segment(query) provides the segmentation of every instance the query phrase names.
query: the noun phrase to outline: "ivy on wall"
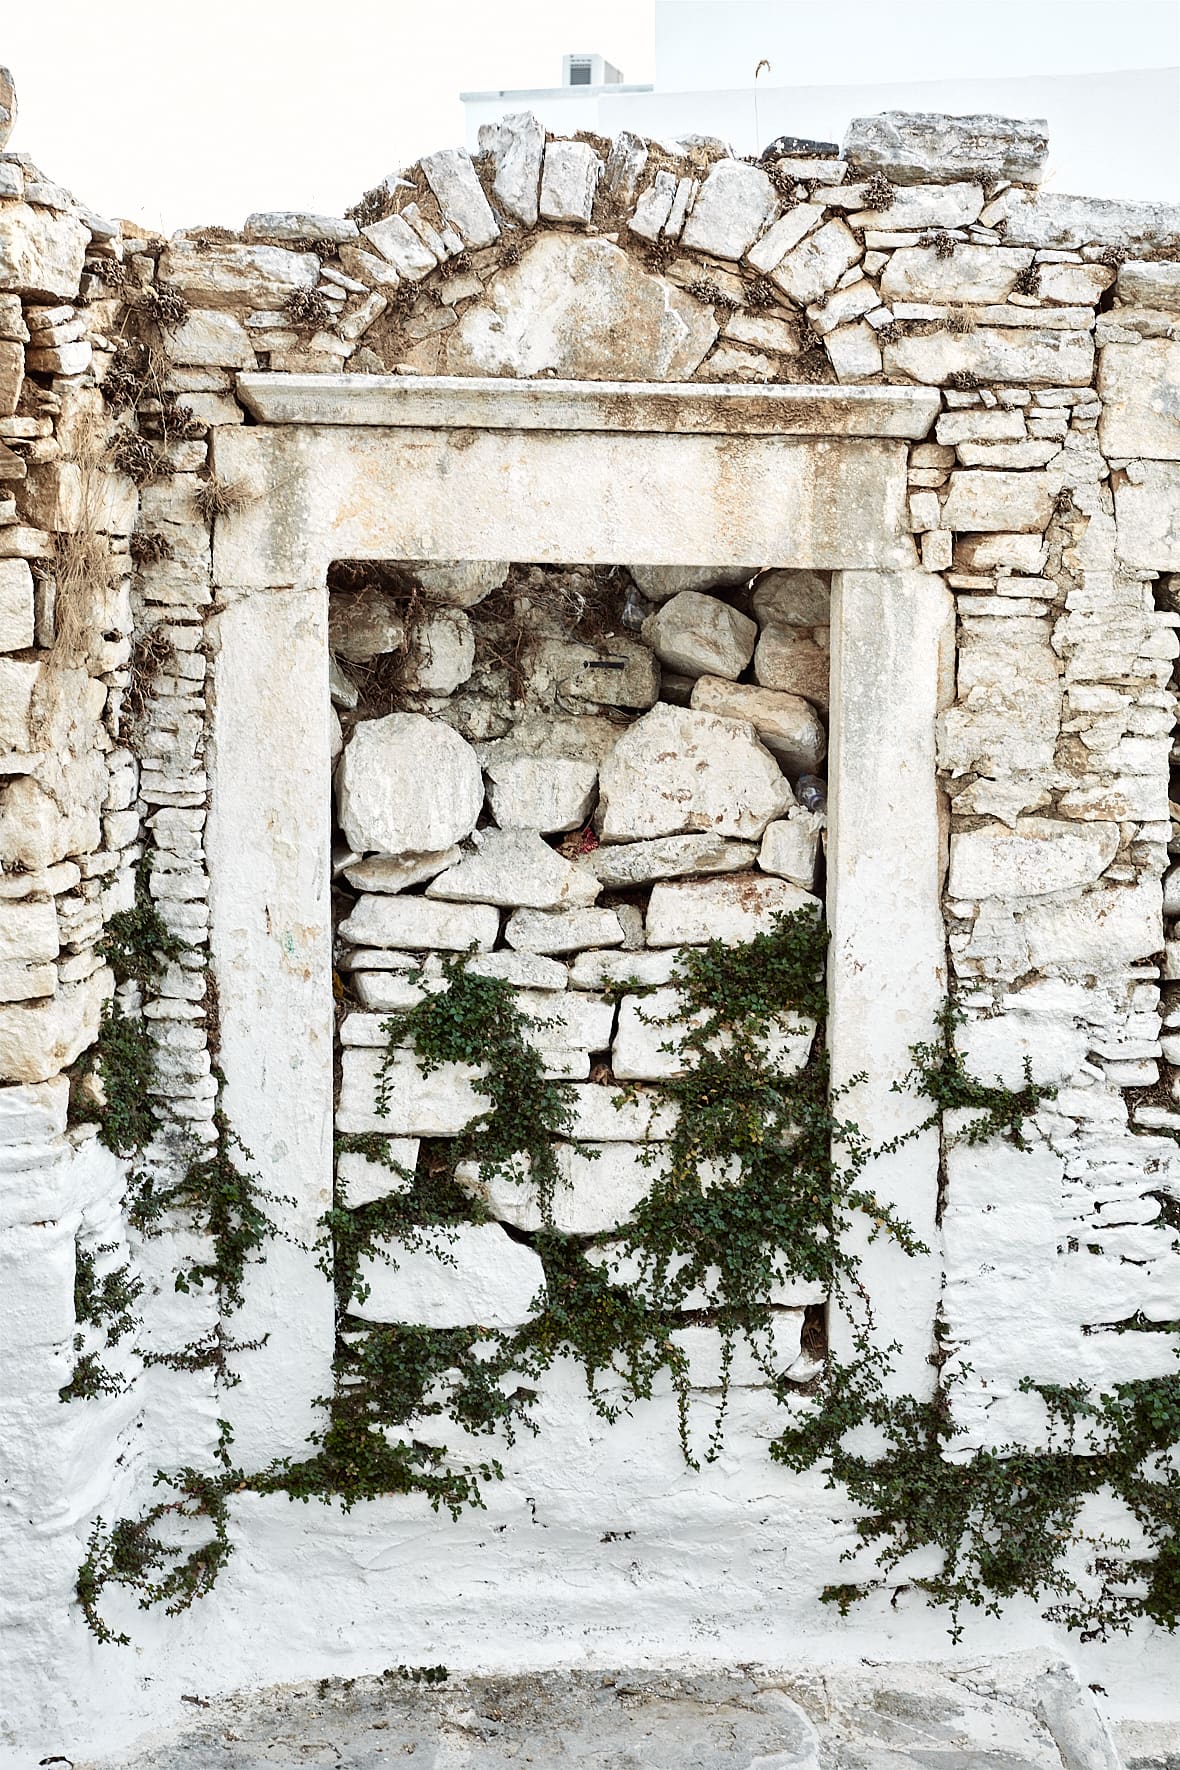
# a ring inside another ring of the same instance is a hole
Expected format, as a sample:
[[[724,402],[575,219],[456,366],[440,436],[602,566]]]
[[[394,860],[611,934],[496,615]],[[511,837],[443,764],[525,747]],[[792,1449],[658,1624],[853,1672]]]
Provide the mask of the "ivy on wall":
[[[889,1352],[876,1344],[848,1230],[859,1219],[912,1255],[924,1251],[909,1225],[874,1195],[864,1173],[878,1149],[841,1112],[841,1092],[831,1089],[821,1037],[793,1076],[775,1060],[784,1036],[823,1023],[825,930],[803,910],[744,944],[686,950],[679,963],[680,1017],[661,1025],[683,1072],[662,1086],[679,1111],[668,1143],[651,1146],[652,1185],[625,1225],[597,1236],[562,1235],[554,1225],[558,1143],[571,1140],[569,1090],[546,1075],[511,986],[470,972],[465,957],[445,960],[443,986],[386,1022],[385,1076],[396,1051],[410,1045],[426,1071],[451,1061],[481,1065],[485,1109],[455,1138],[422,1140],[416,1170],[402,1169],[379,1134],[339,1142],[389,1166],[401,1184],[386,1197],[352,1210],[337,1203],[322,1221],[321,1265],[336,1281],[340,1320],[335,1389],[306,1457],[250,1472],[235,1467],[223,1432],[219,1472],[159,1474],[172,1495],[138,1520],[96,1525],[78,1581],[79,1602],[99,1639],[121,1639],[102,1618],[101,1594],[113,1584],[173,1613],[207,1590],[229,1554],[228,1499],[235,1491],[275,1492],[351,1506],[380,1495],[418,1491],[456,1516],[502,1473],[494,1455],[467,1465],[415,1435],[415,1422],[448,1417],[465,1436],[532,1431],[537,1381],[559,1355],[581,1363],[592,1403],[605,1420],[617,1419],[667,1374],[677,1398],[681,1448],[690,1465],[719,1454],[734,1351],[743,1342],[790,1415],[769,1454],[791,1470],[818,1466],[863,1509],[856,1533],[874,1558],[876,1578],[826,1589],[823,1598],[844,1608],[881,1584],[915,1548],[938,1548],[941,1571],[911,1582],[950,1612],[955,1633],[965,1606],[993,1611],[1020,1593],[1048,1604],[1048,1613],[1089,1635],[1127,1627],[1139,1616],[1173,1629],[1180,1619],[1180,1375],[1117,1386],[1109,1396],[1036,1385],[1052,1429],[1046,1450],[1009,1446],[950,1461],[956,1435],[946,1388],[931,1402],[889,1394]],[[430,1230],[444,1237],[455,1224],[487,1220],[486,1206],[456,1179],[458,1163],[475,1159],[484,1174],[530,1180],[543,1224],[531,1238],[547,1279],[529,1323],[514,1332],[372,1325],[350,1314],[365,1256],[395,1260]],[[969,1142],[1000,1136],[1025,1149],[1027,1122],[1051,1089],[988,1087],[967,1073],[955,1044],[956,1009],[946,1007],[933,1040],[914,1047],[912,1071],[897,1083],[931,1102],[930,1125],[951,1109],[970,1111]],[[793,1281],[821,1284],[853,1323],[853,1356],[802,1388],[774,1365],[770,1337],[775,1289]],[[710,1323],[721,1335],[721,1405],[708,1444],[690,1442],[688,1364],[673,1332],[688,1321]],[[1115,1543],[1090,1544],[1090,1565],[1078,1572],[1079,1517],[1086,1499],[1106,1487],[1126,1504],[1143,1534],[1141,1553]],[[177,1516],[205,1525],[196,1548],[168,1549],[158,1527]],[[237,1297],[255,1226],[243,1212],[231,1250]],[[881,1448],[871,1456],[845,1447],[851,1429],[872,1424]]]

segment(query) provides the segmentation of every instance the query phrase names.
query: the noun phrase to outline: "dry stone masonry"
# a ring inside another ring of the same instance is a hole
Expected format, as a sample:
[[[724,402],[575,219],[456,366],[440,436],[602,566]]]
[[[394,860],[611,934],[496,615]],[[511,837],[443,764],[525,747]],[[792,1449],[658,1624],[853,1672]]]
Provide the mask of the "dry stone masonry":
[[[800,906],[832,918],[831,1024],[782,1015],[768,1042],[785,1078],[817,1051],[906,1049],[907,1002],[879,985],[936,926],[929,976],[958,1003],[957,1048],[983,1083],[1049,1089],[1013,1141],[970,1142],[954,1109],[884,1169],[930,1250],[914,1268],[865,1266],[870,1299],[961,1428],[954,1453],[1046,1440],[1045,1403],[1021,1379],[1100,1392],[1174,1373],[1180,1285],[1180,811],[1171,786],[1180,619],[1180,210],[1042,190],[1047,144],[1039,123],[894,113],[853,120],[840,154],[803,142],[744,161],[713,140],[557,139],[522,114],[382,180],[343,218],[286,210],[164,238],[94,214],[22,153],[0,152],[0,1131],[5,1463],[2,1728],[15,1763],[87,1754],[175,1718],[180,1695],[383,1665],[755,1661],[924,1652],[934,1639],[908,1563],[885,1575],[860,1624],[816,1603],[857,1541],[848,1497],[766,1459],[782,1411],[767,1372],[743,1354],[723,1373],[717,1325],[689,1306],[676,1330],[705,1442],[731,1382],[727,1448],[695,1471],[681,1458],[671,1384],[607,1427],[568,1360],[544,1379],[537,1439],[462,1441],[429,1400],[414,1432],[441,1459],[502,1461],[483,1521],[438,1518],[420,1493],[326,1509],[235,1491],[227,1508],[237,1548],[214,1594],[178,1619],[114,1607],[138,1654],[95,1643],[78,1610],[78,1568],[103,1527],[156,1504],[158,1469],[206,1479],[306,1455],[339,1354],[370,1326],[512,1332],[535,1319],[546,1285],[537,1187],[467,1162],[455,1176],[481,1218],[364,1254],[336,1304],[317,1231],[429,1177],[432,1147],[486,1111],[478,1063],[427,1064],[383,1024],[443,989],[451,955],[510,987],[572,1109],[549,1225],[607,1263],[674,1135],[680,955],[717,940],[736,947]],[[774,1362],[798,1418],[841,1327],[819,1286],[775,1291]],[[1128,1712],[1167,1686],[1159,1640],[1137,1624],[1132,1653],[1091,1646],[1088,1676]],[[233,1271],[203,1199],[258,1201],[283,1236]],[[972,1637],[981,1649],[1066,1640],[1024,1599]],[[891,1074],[869,1077],[870,1137],[892,1136]],[[1139,1528],[1114,1501],[1094,1500],[1086,1528],[1125,1539]],[[930,818],[908,841],[889,808],[918,805],[929,774]],[[1,79],[0,149],[16,113]]]

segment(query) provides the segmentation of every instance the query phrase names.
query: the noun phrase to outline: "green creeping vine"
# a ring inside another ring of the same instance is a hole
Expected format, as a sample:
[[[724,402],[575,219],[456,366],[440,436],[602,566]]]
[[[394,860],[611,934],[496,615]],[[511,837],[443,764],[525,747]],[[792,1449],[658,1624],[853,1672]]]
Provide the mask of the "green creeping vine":
[[[106,1345],[115,1345],[135,1328],[138,1321],[134,1306],[144,1289],[143,1281],[132,1275],[130,1264],[126,1263],[98,1277],[97,1266],[99,1257],[116,1251],[118,1243],[107,1243],[92,1250],[77,1244],[75,1251],[74,1306],[76,1323],[104,1329]],[[81,1354],[86,1338],[81,1332],[74,1335],[74,1351],[80,1354],[70,1381],[59,1390],[59,1400],[88,1399],[102,1393],[121,1393],[125,1385],[104,1367],[97,1351]]]
[[[734,1349],[741,1338],[790,1416],[770,1455],[792,1470],[818,1466],[864,1510],[856,1529],[883,1579],[915,1548],[940,1548],[942,1571],[917,1583],[931,1601],[949,1606],[955,1635],[964,1605],[993,1610],[1018,1592],[1053,1601],[1052,1614],[1087,1633],[1127,1627],[1140,1615],[1173,1629],[1180,1620],[1180,1376],[1123,1385],[1103,1396],[1027,1383],[1045,1402],[1050,1445],[1039,1453],[1013,1446],[948,1461],[956,1432],[946,1391],[929,1403],[887,1393],[890,1348],[877,1347],[847,1230],[858,1218],[914,1255],[922,1245],[864,1182],[865,1165],[878,1153],[839,1112],[822,1049],[824,931],[803,911],[742,946],[708,945],[681,955],[679,1018],[665,1022],[665,1049],[683,1060],[658,1096],[679,1109],[669,1140],[649,1150],[652,1185],[626,1224],[602,1235],[564,1235],[554,1224],[562,1177],[556,1146],[573,1138],[569,1089],[547,1078],[511,986],[473,974],[464,958],[445,960],[443,986],[389,1021],[377,1101],[387,1105],[396,1051],[409,1045],[426,1071],[450,1061],[480,1065],[487,1110],[454,1139],[423,1139],[414,1173],[397,1164],[383,1135],[343,1138],[339,1146],[390,1168],[391,1192],[356,1210],[339,1201],[322,1221],[321,1266],[336,1282],[340,1324],[334,1392],[308,1458],[249,1474],[224,1464],[221,1476],[161,1475],[177,1495],[137,1525],[96,1526],[78,1593],[94,1632],[112,1640],[97,1606],[111,1582],[177,1610],[205,1590],[229,1551],[224,1522],[229,1494],[245,1490],[353,1505],[382,1494],[418,1491],[455,1515],[502,1472],[493,1457],[466,1465],[436,1442],[443,1418],[468,1438],[534,1429],[535,1380],[560,1355],[580,1361],[592,1403],[607,1421],[620,1417],[666,1373],[678,1398],[680,1445],[690,1465],[688,1364],[674,1331],[692,1322],[715,1326],[722,1340],[720,1405],[704,1458],[718,1455]],[[456,1177],[459,1161],[477,1161],[483,1185],[495,1175],[532,1186],[542,1227],[529,1235],[547,1280],[529,1323],[514,1333],[370,1325],[349,1312],[365,1295],[362,1262],[430,1242],[445,1261],[448,1229],[488,1218],[485,1203]],[[1026,1149],[1025,1124],[1051,1089],[989,1087],[969,1075],[954,1043],[959,1011],[945,1008],[936,1039],[914,1047],[912,1071],[897,1084],[931,1101],[930,1125],[952,1108],[975,1114],[962,1135],[972,1143],[999,1135]],[[854,1356],[801,1387],[775,1366],[771,1334],[780,1287],[799,1282],[822,1286],[853,1322]],[[1083,1501],[1110,1488],[1137,1519],[1149,1552],[1133,1556],[1123,1543],[1094,1544],[1085,1587],[1069,1567]],[[171,1550],[173,1568],[155,1526],[178,1510],[209,1520],[200,1550]],[[871,1457],[845,1448],[849,1432],[869,1423],[883,1448]],[[882,1580],[827,1588],[822,1597],[844,1608]],[[794,1074],[778,1058],[792,1043],[804,1061]]]

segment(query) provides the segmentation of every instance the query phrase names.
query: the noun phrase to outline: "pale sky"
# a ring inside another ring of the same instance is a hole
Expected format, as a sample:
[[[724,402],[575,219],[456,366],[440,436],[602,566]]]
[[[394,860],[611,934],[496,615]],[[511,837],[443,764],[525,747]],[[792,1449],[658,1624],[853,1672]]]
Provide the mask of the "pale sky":
[[[238,226],[250,210],[297,207],[338,214],[367,187],[431,149],[464,141],[460,90],[558,85],[563,53],[599,52],[621,67],[629,83],[654,78],[654,0],[283,0],[44,0],[39,5],[0,0],[0,58],[15,75],[21,114],[11,145],[98,210],[169,228],[198,223]],[[720,0],[665,0],[661,16],[681,28],[661,52],[661,87],[696,88],[745,83],[751,43],[770,56],[775,85],[967,75],[999,68],[1013,74],[1157,66],[1176,58],[1178,7],[1174,0]]]

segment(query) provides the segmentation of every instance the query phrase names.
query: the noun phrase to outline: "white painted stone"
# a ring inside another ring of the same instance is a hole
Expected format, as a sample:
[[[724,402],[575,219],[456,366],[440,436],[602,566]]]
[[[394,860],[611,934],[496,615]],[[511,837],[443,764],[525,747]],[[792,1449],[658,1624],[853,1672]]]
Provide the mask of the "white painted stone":
[[[755,934],[771,932],[775,916],[803,909],[822,915],[820,900],[786,880],[752,874],[735,877],[683,882],[660,882],[653,887],[647,910],[647,937],[650,947],[700,944],[716,938],[729,945],[749,941]]]
[[[491,949],[499,932],[499,915],[490,905],[446,904],[422,897],[365,893],[359,898],[350,915],[339,924],[339,934],[353,944],[414,951],[433,949],[464,951],[472,944],[481,949]]]
[[[754,851],[751,845],[706,834],[673,836],[625,844],[602,844],[584,859],[582,867],[593,874],[602,884],[613,888],[639,886],[663,878],[733,872],[748,868],[753,863]]]
[[[832,289],[846,270],[861,259],[862,249],[842,219],[833,218],[787,253],[770,274],[773,281],[799,306],[804,307],[818,300]]]
[[[389,1138],[388,1157],[407,1171],[404,1176],[385,1164],[356,1152],[346,1152],[338,1156],[336,1165],[337,1201],[353,1209],[410,1189],[418,1155],[419,1140],[415,1138]]]
[[[488,783],[488,805],[500,828],[530,828],[546,834],[582,828],[593,809],[599,772],[597,764],[569,757],[513,755],[509,752],[495,756],[484,762]]]
[[[627,568],[638,587],[649,600],[662,603],[684,591],[705,591],[736,588],[746,585],[758,568],[746,566],[709,566],[689,567],[634,564]]]
[[[1115,486],[1115,502],[1118,557],[1128,565],[1151,570],[1180,570],[1180,464],[1146,461],[1138,464],[1135,477]]]
[[[737,160],[721,159],[712,165],[698,194],[681,236],[683,246],[726,260],[738,261],[778,216],[780,205],[769,177],[763,169]]]
[[[670,669],[692,676],[708,675],[735,679],[750,661],[757,638],[757,624],[721,600],[687,589],[676,594],[643,622],[642,639]]]
[[[173,240],[159,259],[159,281],[172,287],[195,308],[282,308],[292,292],[314,289],[319,277],[319,260],[315,255],[263,244],[219,243],[202,247],[189,240]]]
[[[451,225],[469,248],[480,248],[492,244],[499,236],[500,230],[480,183],[470,156],[463,150],[441,150],[421,157],[419,165],[439,204],[444,220]]]
[[[748,722],[719,718],[710,714],[660,705],[627,729],[601,768],[600,834],[605,842],[641,839],[698,830],[749,841],[760,836],[767,823],[794,802],[790,786]]]
[[[623,952],[591,951],[578,954],[569,968],[569,981],[573,987],[599,990],[608,984],[627,983],[662,984],[669,982],[675,969],[679,955],[676,950]]]
[[[438,261],[438,255],[425,244],[406,219],[399,214],[384,219],[363,228],[362,233],[376,248],[381,257],[394,267],[398,279],[409,282],[417,282],[434,269]]]
[[[1037,896],[1074,889],[1097,879],[1114,858],[1120,844],[1117,823],[1085,823],[1049,818],[1023,817],[1011,829],[999,823],[951,835],[948,890],[953,897],[965,899],[998,896]]]
[[[437,853],[401,855],[397,857],[378,855],[354,862],[343,869],[346,879],[360,891],[397,893],[433,878],[439,873],[457,864],[463,855],[460,847],[452,846]]]
[[[1021,918],[1020,933],[1027,946],[1030,967],[1065,975],[1098,975],[1118,965],[1141,963],[1163,947],[1162,900],[1159,880],[1146,878],[1133,885],[1109,885],[1092,890],[1072,903],[1035,905]]]
[[[664,1100],[658,1091],[624,1090],[600,1084],[576,1083],[567,1088],[566,1097],[572,1112],[571,1137],[597,1143],[630,1142],[642,1143],[667,1139],[673,1134],[679,1114],[677,1102]]]
[[[601,884],[589,869],[571,863],[544,842],[535,830],[513,828],[485,830],[474,853],[464,856],[458,864],[436,877],[427,888],[427,897],[462,903],[488,903],[502,906],[547,909],[592,905],[601,890]]]
[[[474,635],[467,615],[459,609],[446,609],[430,615],[414,625],[409,672],[411,686],[419,692],[428,694],[449,695],[469,679],[474,665],[475,649]]]
[[[56,958],[59,950],[57,913],[53,901],[26,900],[9,903],[0,916],[0,961],[47,961]]]
[[[588,907],[564,910],[517,909],[508,919],[504,933],[508,944],[519,951],[551,955],[573,952],[583,947],[617,947],[623,943],[624,931],[614,910]]]
[[[357,725],[347,743],[337,773],[337,798],[341,824],[350,847],[357,852],[376,851],[395,856],[440,851],[466,837],[473,829],[483,804],[483,777],[475,752],[458,733],[441,723],[418,714],[393,714]]]
[[[546,132],[533,113],[510,114],[494,123],[481,125],[478,140],[480,152],[490,154],[495,168],[493,191],[497,202],[507,214],[527,227],[535,226],[538,216],[538,194]]]
[[[587,1140],[582,1148],[560,1143],[553,1150],[559,1174],[551,1202],[550,1225],[562,1234],[593,1235],[621,1227],[660,1176],[659,1148],[623,1141],[597,1142]],[[521,1230],[535,1232],[547,1227],[538,1192],[523,1157],[522,1171],[512,1175],[492,1174],[475,1161],[460,1163],[456,1170],[456,1181],[474,1196],[482,1200],[494,1217]]]
[[[350,981],[351,988],[363,1009],[384,1015],[414,1007],[425,998],[426,988],[401,970],[353,969]],[[359,1036],[363,1028],[349,1023],[359,1023],[364,1017],[352,1014],[342,1026],[340,1035],[342,1044],[371,1044],[383,1046],[386,1042],[384,1034],[373,1036]]]
[[[611,1002],[570,990],[555,993],[525,989],[517,993],[517,1004],[521,1011],[537,1023],[537,1029],[526,1034],[530,1044],[548,1053],[575,1051],[600,1051],[609,1048],[615,1010]]]
[[[410,1050],[393,1051],[385,1081],[389,1110],[384,1116],[377,1113],[377,1084],[383,1053],[374,1047],[350,1047],[341,1052],[341,1085],[335,1120],[336,1131],[348,1134],[378,1133],[401,1137],[457,1136],[472,1120],[488,1110],[488,1100],[471,1085],[482,1073],[471,1065],[443,1063],[426,1074]]]
[[[1011,1014],[1000,1014],[985,1018],[973,1018],[955,1030],[955,1044],[970,1074],[987,1085],[1020,1089],[1026,1085],[1025,1062],[1027,1058],[1034,1084],[1058,1088],[1071,1080],[1086,1057],[1088,1038],[1084,1027],[1058,1017]]]
[[[882,355],[874,328],[865,322],[859,322],[853,325],[842,326],[831,332],[825,339],[825,347],[833,369],[840,382],[854,383],[867,380],[881,373]]]
[[[881,297],[888,303],[909,302],[941,304],[956,303],[975,305],[1005,302],[1013,290],[1019,273],[1032,263],[1033,249],[956,243],[954,253],[948,257],[940,256],[932,246],[904,247],[892,253],[881,275]]]
[[[0,1148],[8,1148],[18,1145],[50,1142],[65,1131],[69,1099],[69,1077],[59,1076],[38,1084],[0,1087]]]
[[[788,813],[786,818],[771,823],[764,834],[758,858],[758,865],[763,871],[788,880],[809,892],[815,891],[820,840],[825,824],[825,814],[794,807]]]
[[[931,180],[949,181],[959,177],[1039,184],[1049,145],[1044,120],[1016,120],[984,113],[960,116],[892,111],[852,119],[845,134],[841,155],[859,167],[884,172],[894,183],[904,186]]]
[[[909,230],[952,229],[968,226],[977,219],[983,206],[983,192],[978,182],[936,184],[905,184],[895,190],[893,200],[887,211],[861,210],[849,215],[850,224],[856,228],[902,232]]]
[[[604,170],[602,159],[588,142],[553,140],[546,143],[539,199],[539,214],[547,221],[584,224],[590,221],[596,192]]]
[[[1047,475],[1036,472],[1008,472],[971,469],[953,472],[950,477],[948,495],[941,514],[941,526],[952,531],[993,531],[1044,532],[1052,515],[1053,495]]]
[[[694,684],[691,700],[692,708],[725,717],[747,720],[752,724],[760,740],[789,774],[815,772],[826,751],[827,740],[824,728],[812,704],[800,695],[703,676]]]
[[[193,310],[181,325],[167,329],[167,349],[170,360],[176,364],[238,369],[256,367],[255,350],[245,326],[235,315],[213,308]]]
[[[824,211],[819,204],[800,203],[787,210],[746,253],[747,262],[756,270],[764,274],[772,273],[787,255],[814,229],[822,222]]]
[[[1026,387],[1088,385],[1093,374],[1094,338],[1088,331],[981,327],[966,334],[942,332],[904,337],[884,347],[884,368],[888,376],[908,376],[919,383],[946,385],[952,375],[970,372],[986,383],[1015,383]]]
[[[446,371],[452,374],[533,376],[548,373],[565,378],[599,380],[683,380],[691,376],[716,338],[717,326],[711,310],[685,291],[643,270],[632,258],[606,239],[548,233],[537,236],[517,265],[501,270],[490,287],[489,302],[471,306],[445,338]]]
[[[547,991],[551,992],[566,989],[570,974],[561,962],[532,953],[501,950],[495,952],[475,955],[468,961],[468,968],[473,974],[499,979],[523,989]]]
[[[357,1281],[370,1287],[370,1294],[364,1302],[355,1296],[350,1310],[362,1319],[415,1324],[434,1328],[472,1326],[508,1331],[524,1325],[545,1288],[544,1270],[536,1253],[511,1239],[495,1224],[422,1231],[421,1245],[411,1249],[399,1245],[389,1248],[396,1265],[366,1256],[361,1262]]]
[[[1099,439],[1105,456],[1180,460],[1180,341],[1154,338],[1134,345],[1108,344],[1099,354],[1098,390],[1104,406],[1099,423]]]
[[[624,996],[620,1002],[612,1052],[612,1072],[619,1081],[668,1080],[684,1075],[689,1065],[678,1047],[690,1025],[681,1015],[682,993],[677,987],[656,988],[644,996]]]
[[[0,652],[22,650],[34,644],[34,585],[30,567],[26,559],[0,559]]]

